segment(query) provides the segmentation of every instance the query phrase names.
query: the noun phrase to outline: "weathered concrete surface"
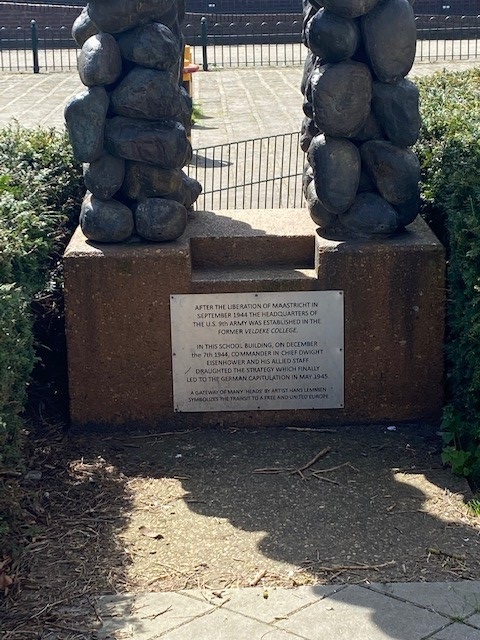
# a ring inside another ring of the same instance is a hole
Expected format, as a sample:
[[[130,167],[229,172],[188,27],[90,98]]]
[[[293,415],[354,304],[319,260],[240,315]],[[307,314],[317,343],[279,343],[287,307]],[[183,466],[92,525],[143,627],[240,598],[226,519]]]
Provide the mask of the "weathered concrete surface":
[[[355,422],[415,421],[439,418],[442,402],[444,306],[444,257],[443,248],[421,220],[407,231],[386,241],[339,241],[320,238],[306,210],[249,211],[195,212],[183,237],[168,245],[130,244],[103,246],[88,243],[78,230],[65,254],[65,281],[71,415],[73,426],[130,427],[134,425],[152,427],[179,424],[283,425],[294,420],[296,424],[345,424]],[[339,289],[345,290],[345,408],[332,410],[236,412],[173,414],[169,298],[171,294],[270,291],[324,290]]]

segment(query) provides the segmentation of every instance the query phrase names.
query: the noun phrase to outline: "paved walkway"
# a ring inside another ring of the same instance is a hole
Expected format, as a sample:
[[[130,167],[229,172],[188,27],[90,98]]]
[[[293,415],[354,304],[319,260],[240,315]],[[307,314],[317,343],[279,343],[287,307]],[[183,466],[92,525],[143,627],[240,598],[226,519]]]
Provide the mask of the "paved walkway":
[[[348,640],[480,640],[480,582],[457,582],[300,587],[292,590],[260,587],[219,592],[205,591],[109,596],[98,599],[98,613],[102,623],[98,633],[100,638],[121,638],[179,640]],[[200,104],[204,115],[194,133],[194,147],[200,147],[298,130],[302,116],[299,86],[302,69],[296,68],[223,70],[197,74],[194,79],[195,100]],[[49,74],[0,74],[0,128],[15,119],[26,127],[49,126],[63,128],[63,106],[69,96],[82,88],[75,73],[53,73]],[[424,75],[447,65],[419,63],[415,66],[414,75]],[[455,63],[454,69],[471,68],[475,63]]]
[[[204,116],[195,128],[193,134],[193,146],[198,148],[270,135],[289,133],[299,130],[302,117],[302,97],[299,89],[302,72],[300,67],[259,68],[227,69],[196,73],[193,78],[194,98],[201,108]],[[15,120],[27,127],[42,126],[64,128],[63,108],[69,97],[83,89],[76,72],[43,74],[23,73],[0,73],[0,128]],[[423,76],[444,68],[461,70],[480,65],[480,60],[450,63],[416,63],[411,76]]]
[[[99,617],[104,621],[98,632],[98,638],[134,638],[140,640],[322,640],[480,640],[480,582],[464,582],[460,583],[422,583],[299,587],[295,589],[271,588],[257,588],[229,590],[218,592],[192,590],[174,593],[153,593],[134,596],[123,595],[100,598],[97,605]]]

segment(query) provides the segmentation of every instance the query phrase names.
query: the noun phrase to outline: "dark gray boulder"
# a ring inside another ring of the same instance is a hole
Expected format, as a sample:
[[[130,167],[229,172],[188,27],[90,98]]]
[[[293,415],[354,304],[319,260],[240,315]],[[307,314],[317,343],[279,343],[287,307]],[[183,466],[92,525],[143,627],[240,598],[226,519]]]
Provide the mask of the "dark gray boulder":
[[[387,236],[391,235],[397,231],[398,225],[397,215],[395,210],[389,203],[376,193],[367,192],[358,194],[353,205],[349,210],[338,217],[341,225],[349,234],[355,237],[364,237]]]
[[[105,122],[109,103],[109,98],[105,88],[98,87],[92,87],[70,99],[65,108],[64,115],[69,136],[75,158],[79,161],[89,163],[94,161],[102,155],[103,151]]]
[[[121,34],[118,38],[118,44],[124,58],[144,67],[162,70],[169,70],[175,67],[180,56],[180,43],[177,38],[167,26],[159,23],[151,23],[134,29]]]
[[[105,152],[100,158],[89,164],[85,165],[83,175],[86,188],[97,198],[104,200],[109,200],[121,187],[124,179],[125,171],[125,160],[111,155]]]
[[[171,120],[159,121],[154,122],[117,116],[107,122],[105,129],[105,140],[106,148],[112,153],[126,159],[156,165],[165,169],[172,169],[184,167],[190,160],[192,155],[192,149],[184,127],[179,123]]]
[[[102,201],[91,194],[87,193],[82,204],[80,216],[80,226],[84,234],[88,239],[99,242],[107,242],[111,243],[124,241],[130,237],[134,230],[134,221],[132,211],[126,206],[115,200]]]
[[[300,89],[302,94],[305,95],[307,85],[310,83],[310,78],[311,74],[318,62],[318,59],[310,50],[307,54],[304,64],[302,79]]]
[[[382,83],[377,81],[373,83],[372,102],[372,108],[379,123],[389,140],[395,145],[402,147],[407,147],[413,145],[418,137],[421,125],[421,119],[419,111],[419,91],[415,84],[406,79],[402,79],[399,83],[393,84]]]
[[[326,65],[314,70],[311,76],[312,97],[315,123],[318,129],[326,134],[336,137],[352,137],[365,123],[370,112],[372,85],[371,74],[367,66],[361,63],[350,61]]]
[[[323,63],[329,63],[338,62],[348,59],[354,54],[360,43],[360,30],[357,24],[354,20],[342,17],[327,10],[322,9],[315,14],[307,25],[306,30],[307,45],[313,53],[321,59]]]
[[[370,12],[361,18],[361,26],[364,45],[372,68],[379,81],[390,83],[397,82],[407,75],[413,65],[416,49],[416,29],[414,11],[408,0],[383,0]]]
[[[89,0],[87,7],[88,13],[91,19],[97,26],[99,30],[114,34],[123,32],[149,22],[161,22],[161,19],[171,7],[175,0]]]
[[[158,198],[149,198],[140,202],[136,208],[135,213],[135,225],[137,233],[144,239],[157,242],[172,241],[180,237],[185,230],[187,222],[187,211],[185,207],[177,201]]]
[[[318,198],[317,195],[314,182],[310,181],[306,187],[305,192],[305,196],[309,213],[313,221],[319,226],[321,230],[327,230],[333,228],[337,222],[337,217],[326,209]]]
[[[122,72],[122,62],[120,50],[115,39],[111,34],[105,33],[98,33],[88,38],[84,43],[78,58],[78,70],[80,78],[83,84],[89,87],[93,86],[113,84],[120,76]]]
[[[377,119],[371,110],[366,121],[359,131],[352,137],[355,142],[364,142],[370,140],[380,140],[385,139],[384,133]]]
[[[134,67],[111,93],[111,105],[114,113],[131,118],[142,118],[150,120],[158,120],[174,118],[181,108],[180,103],[180,86],[173,81],[168,71],[162,71],[140,67]]]
[[[400,228],[404,227],[412,223],[416,218],[419,212],[421,203],[420,196],[420,192],[418,189],[418,193],[409,200],[400,204],[394,206],[397,213],[398,224]]]
[[[85,7],[73,23],[72,30],[72,36],[79,47],[82,47],[86,40],[97,33],[98,33],[98,27],[93,23],[88,14],[87,7]]]
[[[359,183],[361,167],[360,154],[357,147],[351,142],[345,139],[332,138],[324,135],[319,135],[312,139],[308,152],[308,161],[313,169],[316,194],[324,208],[335,214],[343,213],[353,204]]]
[[[389,142],[381,141],[370,141],[363,144],[360,149],[362,162],[380,193],[389,203],[396,205],[406,202],[415,197],[418,192],[418,185],[420,178],[420,165],[416,156],[410,149],[400,148]]]
[[[168,197],[182,204],[187,210],[191,208],[198,198],[202,191],[202,185],[195,179],[189,176],[183,171],[181,171],[182,177],[181,186],[177,192]]]
[[[179,169],[163,169],[157,166],[147,164],[140,162],[135,162],[129,161],[126,164],[125,177],[122,187],[122,193],[132,200],[140,200],[153,197],[166,197],[175,194],[181,189],[182,183],[182,171]]]
[[[322,0],[321,5],[336,14],[347,18],[355,18],[365,14],[375,7],[379,0]]]
[[[313,138],[319,134],[319,132],[315,125],[314,121],[306,116],[302,122],[301,129],[300,142],[300,146],[303,151],[307,152],[311,142]]]

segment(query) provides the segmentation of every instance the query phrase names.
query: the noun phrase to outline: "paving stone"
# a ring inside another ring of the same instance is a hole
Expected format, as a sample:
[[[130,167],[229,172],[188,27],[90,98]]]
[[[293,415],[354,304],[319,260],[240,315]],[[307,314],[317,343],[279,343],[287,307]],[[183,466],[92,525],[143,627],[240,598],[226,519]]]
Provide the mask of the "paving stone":
[[[137,640],[149,640],[155,638],[160,634],[178,627],[188,622],[194,618],[214,609],[212,605],[192,599],[178,593],[150,593],[142,595],[110,596],[102,597],[97,600],[97,607],[103,622],[103,628],[97,633],[100,639],[112,638],[115,632],[124,634],[127,638],[129,633]],[[184,634],[183,639],[189,637]]]
[[[254,588],[226,591],[224,595],[225,599],[230,599],[221,608],[237,612],[267,623],[274,623],[276,619],[289,615],[307,605],[319,600],[334,591],[336,587],[328,586],[321,586],[317,587],[301,587],[297,589],[267,588]],[[263,597],[266,592],[268,597]]]
[[[437,614],[394,599],[358,586],[351,586],[331,595],[291,616],[288,621],[279,621],[276,626],[302,635],[310,640],[353,640],[389,640],[393,638],[405,640],[420,640],[440,629],[445,625],[445,619]]]
[[[480,629],[480,613],[477,613],[472,616],[468,618],[468,624]],[[476,606],[476,607],[477,612],[480,605],[480,603],[479,602]]]
[[[460,582],[458,583],[400,583],[372,584],[371,587],[377,591],[398,597],[446,616],[468,616],[478,609],[480,605],[480,582]],[[480,628],[480,613],[478,619]]]
[[[458,623],[454,623],[443,630],[429,637],[428,640],[480,640],[480,630],[475,629],[464,624]]]
[[[293,640],[299,637],[274,628],[266,624],[225,609],[221,607],[212,613],[195,619],[186,625],[181,627],[162,636],[162,640],[237,640],[249,638],[254,639],[264,638],[270,640]]]

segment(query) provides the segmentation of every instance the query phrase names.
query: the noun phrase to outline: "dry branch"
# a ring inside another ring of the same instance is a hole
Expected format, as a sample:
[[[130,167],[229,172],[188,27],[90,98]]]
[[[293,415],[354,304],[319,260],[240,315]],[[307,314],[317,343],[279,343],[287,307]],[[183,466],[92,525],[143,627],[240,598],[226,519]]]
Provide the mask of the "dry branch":
[[[303,472],[312,466],[320,459],[326,455],[331,451],[330,447],[326,447],[319,452],[307,463],[301,467],[296,469],[291,472],[292,474],[296,474],[297,473],[301,475],[302,473]]]
[[[249,584],[250,588],[251,587],[257,586],[261,579],[265,576],[267,572],[266,569],[265,569],[258,572],[253,579]]]

